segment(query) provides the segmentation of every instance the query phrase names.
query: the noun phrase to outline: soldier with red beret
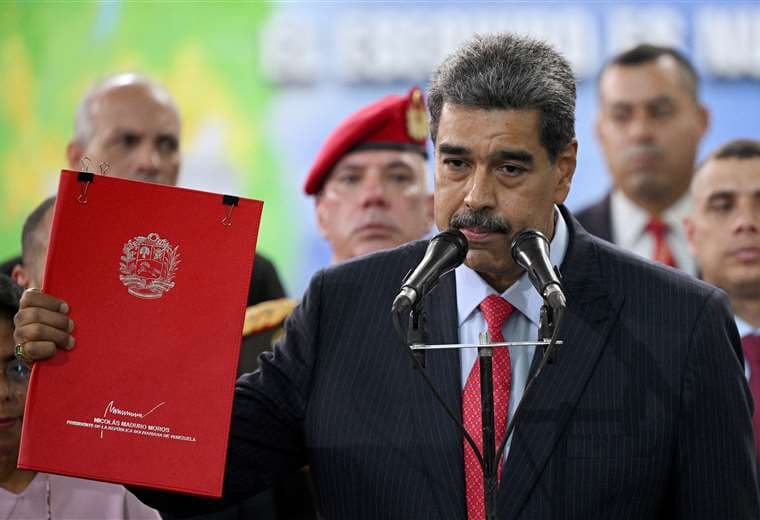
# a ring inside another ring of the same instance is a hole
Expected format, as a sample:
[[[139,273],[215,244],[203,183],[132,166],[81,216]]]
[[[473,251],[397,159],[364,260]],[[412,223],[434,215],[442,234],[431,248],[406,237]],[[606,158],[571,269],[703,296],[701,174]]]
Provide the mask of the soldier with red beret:
[[[422,92],[416,87],[405,95],[390,95],[351,114],[329,135],[317,156],[304,184],[304,193],[314,196],[317,223],[320,233],[331,245],[334,263],[395,246],[424,237],[430,231],[433,220],[432,194],[428,191],[426,177],[426,143],[428,132],[427,115]]]
[[[422,91],[415,87],[404,95],[389,95],[351,114],[332,131],[321,148],[305,181],[304,192],[314,197],[316,215],[320,233],[331,245],[334,263],[422,238],[431,230],[433,216],[433,198],[427,187],[426,170],[428,126],[426,109]],[[280,327],[297,303],[294,299],[282,298],[260,303],[247,309],[243,335],[248,336]],[[248,349],[245,355],[257,357],[260,349]]]

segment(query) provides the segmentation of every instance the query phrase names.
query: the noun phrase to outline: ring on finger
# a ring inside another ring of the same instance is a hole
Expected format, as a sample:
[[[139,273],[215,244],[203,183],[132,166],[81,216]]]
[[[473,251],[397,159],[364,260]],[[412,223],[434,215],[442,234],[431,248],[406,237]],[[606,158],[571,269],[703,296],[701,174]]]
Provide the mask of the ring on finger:
[[[20,361],[30,365],[33,361],[27,357],[24,347],[25,343],[15,344],[14,351],[14,355],[16,359]]]

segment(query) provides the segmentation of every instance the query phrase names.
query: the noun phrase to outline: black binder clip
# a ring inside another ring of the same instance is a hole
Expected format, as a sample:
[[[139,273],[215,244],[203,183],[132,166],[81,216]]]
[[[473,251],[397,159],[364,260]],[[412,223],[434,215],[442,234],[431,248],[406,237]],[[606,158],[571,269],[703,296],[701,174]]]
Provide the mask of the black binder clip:
[[[227,210],[225,215],[221,222],[225,227],[229,228],[232,224],[232,215],[233,209],[237,206],[239,201],[239,197],[227,195],[223,195],[222,202],[223,205],[227,206]]]
[[[80,193],[76,200],[81,204],[87,204],[87,194],[89,186],[94,180],[94,174],[84,171],[80,171],[78,174],[77,180],[80,184]]]

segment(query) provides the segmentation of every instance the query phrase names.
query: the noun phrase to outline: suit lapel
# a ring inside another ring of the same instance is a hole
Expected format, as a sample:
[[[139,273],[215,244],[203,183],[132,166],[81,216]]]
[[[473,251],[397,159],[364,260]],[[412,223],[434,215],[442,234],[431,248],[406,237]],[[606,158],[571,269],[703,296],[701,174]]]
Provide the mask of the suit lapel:
[[[556,443],[563,433],[603,349],[609,334],[616,320],[622,302],[606,293],[595,248],[590,237],[580,229],[569,214],[562,208],[570,233],[570,245],[562,266],[568,306],[561,324],[559,338],[564,341],[553,364],[547,366],[526,396],[521,415],[517,420],[509,454],[503,472],[503,477],[497,498],[497,505],[501,518],[517,518],[531,492],[542,493],[534,489],[538,478],[547,463]]]
[[[452,517],[457,518],[465,514],[462,444],[462,436],[419,373],[415,373],[413,382],[415,414],[417,418],[418,436],[422,443],[421,453],[428,479],[443,511],[454,513]],[[428,344],[450,344],[458,342],[458,322],[454,271],[442,278],[437,288],[428,295],[425,301],[428,326]],[[425,353],[425,371],[451,410],[459,417],[461,405],[460,364],[458,350],[438,350]]]

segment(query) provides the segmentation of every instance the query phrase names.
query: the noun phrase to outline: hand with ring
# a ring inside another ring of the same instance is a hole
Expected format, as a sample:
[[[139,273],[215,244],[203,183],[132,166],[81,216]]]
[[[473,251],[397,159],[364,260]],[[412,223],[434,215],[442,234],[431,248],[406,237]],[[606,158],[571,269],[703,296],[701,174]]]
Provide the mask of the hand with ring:
[[[14,348],[14,355],[16,359],[30,366],[33,362],[30,358],[27,358],[24,349],[24,344],[16,344]]]
[[[37,289],[27,289],[22,296],[18,312],[14,318],[15,327],[14,338],[16,344],[14,355],[20,360],[30,365],[34,362],[52,357],[58,348],[69,350],[74,347],[75,341],[71,333],[74,328],[74,323],[68,316],[69,308],[66,303]]]

